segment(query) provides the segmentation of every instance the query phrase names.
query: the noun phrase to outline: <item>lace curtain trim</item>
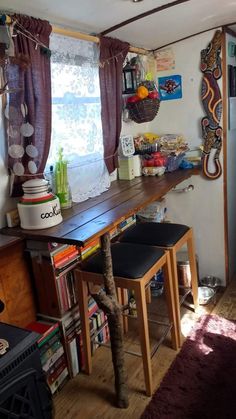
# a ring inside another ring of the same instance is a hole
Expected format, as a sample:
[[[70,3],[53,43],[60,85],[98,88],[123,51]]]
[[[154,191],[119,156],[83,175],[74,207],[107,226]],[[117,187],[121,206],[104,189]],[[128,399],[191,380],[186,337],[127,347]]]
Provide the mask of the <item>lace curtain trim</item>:
[[[53,164],[59,146],[63,147],[63,153],[68,161],[68,176],[72,192],[72,198],[74,202],[80,202],[98,195],[110,187],[110,178],[103,157],[103,142],[101,120],[101,110],[99,81],[98,46],[93,43],[62,36],[52,33],[50,40],[50,48],[52,52],[52,105],[52,144],[50,155],[49,164]]]

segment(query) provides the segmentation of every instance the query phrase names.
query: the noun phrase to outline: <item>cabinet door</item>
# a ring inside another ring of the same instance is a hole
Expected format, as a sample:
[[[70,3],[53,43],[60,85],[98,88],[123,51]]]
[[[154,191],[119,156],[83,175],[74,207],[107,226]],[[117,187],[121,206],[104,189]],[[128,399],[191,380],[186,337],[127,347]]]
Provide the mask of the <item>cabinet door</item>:
[[[29,267],[24,254],[24,243],[22,242],[1,251],[0,278],[0,297],[3,301],[5,305],[5,309],[4,312],[0,314],[1,321],[6,321],[6,322],[20,327],[24,327],[29,323],[35,320],[36,316],[35,302],[34,299],[29,271]]]
[[[6,323],[10,323],[9,317],[6,304],[5,299],[4,291],[3,288],[2,281],[0,281],[0,300],[2,300],[5,305],[4,311],[0,313],[0,321]]]

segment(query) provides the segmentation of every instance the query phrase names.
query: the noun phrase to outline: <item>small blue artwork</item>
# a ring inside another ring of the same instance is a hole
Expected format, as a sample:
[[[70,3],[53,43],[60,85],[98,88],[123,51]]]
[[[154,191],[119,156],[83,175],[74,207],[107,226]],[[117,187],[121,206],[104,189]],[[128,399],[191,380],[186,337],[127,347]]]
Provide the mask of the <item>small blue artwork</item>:
[[[158,80],[158,84],[160,99],[163,100],[167,100],[178,99],[182,98],[182,83],[181,76],[179,75],[171,75],[169,76],[163,77],[159,77]]]

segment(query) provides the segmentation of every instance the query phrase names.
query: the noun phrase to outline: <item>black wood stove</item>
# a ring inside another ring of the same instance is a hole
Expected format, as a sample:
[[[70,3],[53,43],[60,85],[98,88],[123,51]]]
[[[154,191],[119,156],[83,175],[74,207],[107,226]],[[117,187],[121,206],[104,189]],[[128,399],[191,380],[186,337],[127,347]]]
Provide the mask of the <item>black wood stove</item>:
[[[41,366],[40,357],[37,342],[38,334],[10,325],[4,323],[0,323],[0,419],[52,419],[52,400],[50,391],[47,386]]]

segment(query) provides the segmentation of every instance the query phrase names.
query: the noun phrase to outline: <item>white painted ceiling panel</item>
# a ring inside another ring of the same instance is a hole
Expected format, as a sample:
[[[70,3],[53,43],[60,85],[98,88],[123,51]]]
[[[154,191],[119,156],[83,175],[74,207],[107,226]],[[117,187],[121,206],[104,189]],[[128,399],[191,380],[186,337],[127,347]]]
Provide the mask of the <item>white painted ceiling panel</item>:
[[[0,10],[8,10],[15,11],[49,20],[53,23],[67,26],[88,33],[98,33],[118,23],[147,11],[168,3],[171,3],[175,0],[145,0],[138,3],[134,3],[130,0],[0,0]]]
[[[107,34],[107,36],[115,37],[128,42],[134,46],[144,47],[148,49],[154,49],[199,32],[216,27],[236,22],[236,0],[190,0],[184,3],[179,4],[131,23]],[[87,33],[97,34],[111,27],[143,13],[166,4],[173,3],[174,0],[145,0],[134,4],[132,0],[0,0],[0,12],[18,12],[49,20],[53,24],[59,25]]]
[[[157,48],[177,40],[202,31],[236,21],[236,2],[230,2],[219,0],[192,0],[192,1],[178,5],[141,19],[110,33],[109,35],[129,42],[134,45],[151,49]]]

